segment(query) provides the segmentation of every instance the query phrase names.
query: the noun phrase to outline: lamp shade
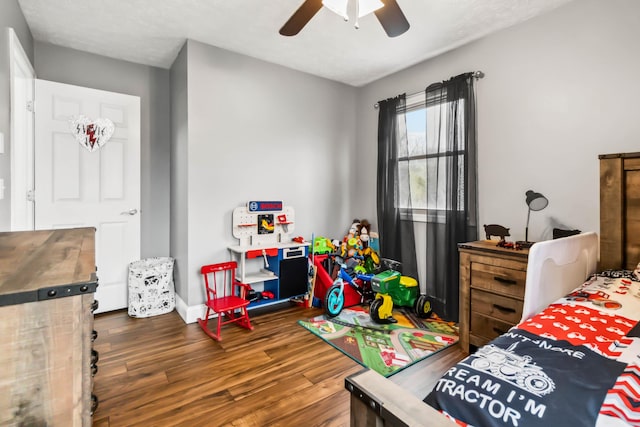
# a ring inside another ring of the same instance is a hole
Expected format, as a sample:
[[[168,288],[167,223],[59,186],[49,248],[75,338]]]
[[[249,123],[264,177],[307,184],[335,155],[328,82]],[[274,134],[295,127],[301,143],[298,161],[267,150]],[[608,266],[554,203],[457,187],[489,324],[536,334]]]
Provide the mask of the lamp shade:
[[[539,211],[545,208],[549,204],[548,200],[545,196],[540,193],[535,192],[531,190],[526,192],[526,202],[530,210],[535,211]]]

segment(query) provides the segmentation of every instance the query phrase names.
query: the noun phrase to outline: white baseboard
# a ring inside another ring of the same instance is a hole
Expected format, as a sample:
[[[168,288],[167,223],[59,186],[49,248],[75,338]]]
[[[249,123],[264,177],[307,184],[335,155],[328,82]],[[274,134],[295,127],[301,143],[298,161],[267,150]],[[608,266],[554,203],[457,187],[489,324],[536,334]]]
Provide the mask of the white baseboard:
[[[195,323],[200,318],[204,317],[206,310],[206,304],[200,304],[192,306],[188,306],[176,292],[175,298],[176,302],[175,309],[186,324]],[[279,300],[265,303],[258,306],[248,307],[250,313],[253,309],[263,309],[269,306],[274,305],[282,304],[286,302],[286,300]],[[210,318],[216,317],[218,315],[213,313]]]
[[[205,312],[205,304],[200,304],[193,306],[189,306],[182,300],[178,294],[176,294],[176,310],[186,324],[194,323],[200,318],[204,316]]]

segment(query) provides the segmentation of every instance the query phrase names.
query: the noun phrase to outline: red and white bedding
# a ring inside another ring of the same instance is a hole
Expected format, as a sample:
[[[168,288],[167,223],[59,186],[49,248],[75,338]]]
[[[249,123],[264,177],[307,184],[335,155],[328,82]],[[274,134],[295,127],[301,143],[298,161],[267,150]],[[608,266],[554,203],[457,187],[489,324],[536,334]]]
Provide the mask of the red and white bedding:
[[[556,301],[540,313],[521,323],[451,368],[440,380],[424,401],[442,412],[460,425],[481,427],[488,426],[640,426],[640,271],[607,271],[594,276],[569,295]]]

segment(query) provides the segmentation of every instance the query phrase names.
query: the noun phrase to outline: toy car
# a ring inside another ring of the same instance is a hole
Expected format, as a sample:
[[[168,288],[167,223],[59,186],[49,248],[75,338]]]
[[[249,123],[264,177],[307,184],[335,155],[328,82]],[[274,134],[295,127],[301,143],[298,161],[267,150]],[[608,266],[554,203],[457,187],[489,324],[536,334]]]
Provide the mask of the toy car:
[[[335,247],[330,240],[324,237],[316,237],[313,242],[312,250],[313,254],[329,254],[335,252]]]
[[[566,299],[570,301],[588,301],[595,305],[611,309],[618,309],[622,307],[621,303],[617,301],[610,299],[610,295],[602,291],[577,290],[568,295]]]
[[[371,288],[376,293],[375,298],[370,305],[370,315],[371,319],[378,323],[394,323],[397,321],[392,316],[392,310],[394,305],[404,307],[413,307],[415,314],[422,318],[427,318],[431,316],[432,312],[431,302],[427,296],[419,293],[419,288],[417,280],[407,276],[403,276],[397,271],[392,268],[377,274],[372,277],[371,282]]]

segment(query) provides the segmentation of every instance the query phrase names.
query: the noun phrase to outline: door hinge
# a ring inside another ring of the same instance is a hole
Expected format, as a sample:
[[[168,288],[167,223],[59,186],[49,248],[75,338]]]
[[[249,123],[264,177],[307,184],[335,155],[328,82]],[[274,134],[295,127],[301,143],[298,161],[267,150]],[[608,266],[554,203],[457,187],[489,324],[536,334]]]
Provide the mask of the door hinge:
[[[27,201],[32,202],[36,201],[35,200],[35,190],[27,190],[26,197]]]
[[[29,101],[27,101],[26,107],[27,111],[32,112],[32,114],[35,110],[35,102],[31,100]]]

